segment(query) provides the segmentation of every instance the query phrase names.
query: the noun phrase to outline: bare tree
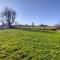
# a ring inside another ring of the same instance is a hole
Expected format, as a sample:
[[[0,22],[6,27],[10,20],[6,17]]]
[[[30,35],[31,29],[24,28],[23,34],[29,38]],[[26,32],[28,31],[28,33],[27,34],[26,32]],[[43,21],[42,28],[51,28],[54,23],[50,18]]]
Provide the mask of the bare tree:
[[[6,7],[2,13],[1,15],[3,19],[7,22],[9,29],[11,26],[15,21],[16,15],[16,11],[13,10],[13,9]]]
[[[33,21],[32,23],[32,27],[34,27],[35,26]]]
[[[60,30],[60,24],[58,24],[54,25],[54,26],[56,30]]]

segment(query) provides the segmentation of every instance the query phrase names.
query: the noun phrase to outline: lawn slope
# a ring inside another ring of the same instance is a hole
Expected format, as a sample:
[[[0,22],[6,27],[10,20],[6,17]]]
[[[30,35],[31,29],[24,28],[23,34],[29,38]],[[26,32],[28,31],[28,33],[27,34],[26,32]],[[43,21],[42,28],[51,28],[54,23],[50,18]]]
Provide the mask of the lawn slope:
[[[28,30],[16,29],[6,29],[4,30],[0,30],[0,60],[60,60],[60,32],[48,31],[32,31]]]

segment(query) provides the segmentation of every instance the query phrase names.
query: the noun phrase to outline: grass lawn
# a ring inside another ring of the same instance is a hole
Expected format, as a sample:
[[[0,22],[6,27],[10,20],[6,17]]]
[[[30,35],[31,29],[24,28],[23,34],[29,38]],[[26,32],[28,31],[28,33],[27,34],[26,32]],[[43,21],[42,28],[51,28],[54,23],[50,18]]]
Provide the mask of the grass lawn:
[[[0,60],[60,60],[60,32],[48,31],[38,31],[30,30],[26,30],[22,29],[24,30],[20,29],[7,29],[3,30],[0,30]]]

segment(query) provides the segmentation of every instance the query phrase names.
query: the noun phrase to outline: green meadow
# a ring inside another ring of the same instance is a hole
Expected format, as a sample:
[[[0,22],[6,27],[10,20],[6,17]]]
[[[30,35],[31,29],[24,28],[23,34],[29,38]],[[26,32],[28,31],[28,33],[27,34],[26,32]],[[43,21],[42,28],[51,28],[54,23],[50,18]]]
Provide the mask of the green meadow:
[[[60,32],[52,31],[47,31],[49,30],[45,31],[36,30],[22,29],[2,29],[4,30],[0,30],[0,60],[60,60]]]

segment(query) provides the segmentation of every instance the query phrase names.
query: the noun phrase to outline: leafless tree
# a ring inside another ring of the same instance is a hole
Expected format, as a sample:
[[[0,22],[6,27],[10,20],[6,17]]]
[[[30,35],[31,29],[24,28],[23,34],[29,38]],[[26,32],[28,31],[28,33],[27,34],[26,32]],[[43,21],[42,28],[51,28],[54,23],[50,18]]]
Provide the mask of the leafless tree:
[[[32,23],[32,27],[34,27],[35,26],[33,21]]]
[[[58,24],[54,25],[54,26],[56,30],[60,30],[60,24]]]
[[[10,28],[11,26],[15,21],[16,15],[16,11],[10,8],[6,7],[2,13],[1,15],[3,19],[7,22],[8,27]]]

